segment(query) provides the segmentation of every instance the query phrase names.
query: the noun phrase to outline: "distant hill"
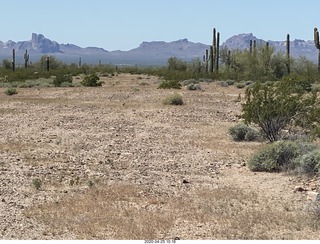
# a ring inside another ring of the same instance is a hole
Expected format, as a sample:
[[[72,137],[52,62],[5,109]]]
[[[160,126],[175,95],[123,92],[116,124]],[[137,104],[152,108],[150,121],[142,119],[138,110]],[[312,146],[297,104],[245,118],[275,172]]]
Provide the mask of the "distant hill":
[[[318,50],[316,49],[313,41],[307,41],[296,39],[291,42],[291,48],[290,50],[292,57],[298,58],[300,56],[304,56],[308,59],[314,62],[317,62]],[[248,48],[250,44],[250,40],[256,40],[258,46],[267,42],[263,40],[256,37],[251,33],[247,34],[242,34],[236,35],[226,40],[221,46],[230,49],[237,49],[242,50]],[[269,45],[275,47],[275,52],[281,52],[286,53],[286,41],[275,41],[269,40]]]
[[[30,60],[35,63],[43,55],[54,55],[60,60],[69,63],[78,63],[80,56],[83,63],[94,64],[98,64],[100,59],[102,63],[122,64],[135,65],[133,64],[144,65],[165,65],[169,57],[176,57],[185,60],[191,60],[197,58],[201,59],[206,49],[209,49],[209,45],[191,42],[187,39],[183,39],[171,42],[158,41],[146,42],[141,43],[139,47],[128,51],[108,51],[102,48],[94,47],[89,47],[83,48],[73,44],[61,44],[46,38],[41,34],[37,34],[33,33],[31,40],[16,42],[10,40],[6,42],[0,42],[0,59],[6,58],[11,59],[12,49],[16,49],[16,56],[17,64],[23,63],[23,55],[26,49],[30,55]],[[291,46],[291,52],[294,57],[304,56],[313,61],[317,61],[317,50],[314,46],[313,41],[293,40]],[[252,33],[236,35],[225,41],[221,46],[230,49],[238,49],[242,50],[248,48],[250,40],[256,40],[258,45],[266,42],[256,37]],[[285,52],[285,41],[269,41],[270,45],[274,46],[276,51]]]

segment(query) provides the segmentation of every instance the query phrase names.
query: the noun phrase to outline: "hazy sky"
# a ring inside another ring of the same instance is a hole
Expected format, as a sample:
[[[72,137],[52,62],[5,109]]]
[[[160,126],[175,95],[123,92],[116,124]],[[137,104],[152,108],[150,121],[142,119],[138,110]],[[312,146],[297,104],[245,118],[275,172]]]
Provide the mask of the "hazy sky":
[[[50,1],[42,0],[7,0],[1,2],[1,17],[0,40],[5,41],[10,39],[16,41],[31,40],[31,33],[42,34],[46,37],[59,43],[71,43],[82,47],[93,46],[101,47],[107,50],[127,50],[137,47],[142,41],[173,41],[187,37],[190,41],[210,44],[212,40],[212,28],[216,27],[221,34],[221,40],[224,41],[231,36],[242,33],[252,33],[259,38],[267,40],[285,40],[287,33],[291,34],[292,39],[298,39],[313,40],[313,27],[320,27],[320,0],[268,0],[264,1],[254,0],[159,0],[155,1],[149,0],[54,0]]]

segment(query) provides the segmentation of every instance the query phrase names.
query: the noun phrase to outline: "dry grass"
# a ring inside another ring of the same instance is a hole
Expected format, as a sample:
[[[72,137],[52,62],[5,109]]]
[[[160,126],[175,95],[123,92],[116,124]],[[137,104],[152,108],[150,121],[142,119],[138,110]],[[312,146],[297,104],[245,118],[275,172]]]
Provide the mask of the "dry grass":
[[[115,185],[113,186],[107,186],[89,189],[84,195],[80,195],[66,199],[61,202],[47,205],[39,206],[29,211],[27,216],[37,217],[48,226],[50,230],[56,231],[55,235],[58,235],[65,230],[73,232],[80,239],[157,239],[159,231],[166,231],[171,227],[174,222],[174,216],[169,212],[163,210],[162,205],[166,203],[152,197],[142,197],[143,192],[137,187],[126,185]],[[151,204],[154,208],[149,208]]]
[[[310,239],[308,234],[318,230],[313,220],[301,212],[288,208],[282,209],[262,203],[256,192],[246,192],[238,188],[224,187],[213,190],[200,189],[169,198],[148,196],[146,188],[118,184],[110,186],[103,186],[89,189],[85,194],[73,196],[56,203],[36,207],[28,211],[27,215],[38,219],[48,227],[47,231],[54,230],[56,236],[65,231],[75,233],[77,238],[82,239],[171,239],[177,237],[184,239],[264,239],[268,240],[283,239]]]

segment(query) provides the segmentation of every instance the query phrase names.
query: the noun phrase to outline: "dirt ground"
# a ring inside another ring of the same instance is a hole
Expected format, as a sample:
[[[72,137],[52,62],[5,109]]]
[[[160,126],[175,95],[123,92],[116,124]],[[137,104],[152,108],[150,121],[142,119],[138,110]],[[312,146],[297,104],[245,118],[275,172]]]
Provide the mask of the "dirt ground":
[[[248,170],[246,163],[254,151],[264,144],[257,142],[234,142],[229,138],[228,129],[239,121],[241,104],[238,100],[240,92],[243,100],[243,91],[233,87],[222,87],[215,83],[202,83],[203,91],[179,90],[185,104],[181,106],[169,106],[162,103],[166,96],[175,91],[157,89],[160,78],[142,75],[121,74],[111,77],[104,77],[105,85],[97,88],[76,87],[72,88],[42,88],[18,89],[18,95],[8,96],[0,88],[0,239],[200,239],[320,239],[320,232],[317,222],[304,209],[308,203],[306,193],[293,191],[298,184],[309,190],[318,190],[318,180],[311,181],[297,175],[284,174],[256,173]]]

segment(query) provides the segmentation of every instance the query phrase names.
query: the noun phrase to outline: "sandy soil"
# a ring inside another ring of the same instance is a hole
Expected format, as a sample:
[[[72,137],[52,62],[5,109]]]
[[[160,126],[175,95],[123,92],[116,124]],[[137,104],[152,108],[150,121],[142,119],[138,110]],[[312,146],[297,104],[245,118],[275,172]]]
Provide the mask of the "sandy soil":
[[[298,185],[317,190],[319,181],[312,182],[296,175],[260,173],[250,172],[245,165],[252,153],[263,144],[258,142],[242,143],[233,142],[228,136],[228,128],[236,124],[241,110],[241,104],[237,99],[242,90],[232,87],[225,88],[213,83],[202,84],[204,91],[189,91],[185,89],[178,91],[183,97],[185,106],[168,106],[161,104],[165,97],[174,91],[157,89],[159,79],[155,77],[122,74],[111,78],[104,78],[105,84],[99,88],[44,88],[18,89],[18,95],[7,96],[0,89],[0,130],[0,239],[76,239],[84,237],[69,229],[54,230],[35,210],[41,206],[50,206],[87,193],[91,188],[121,184],[131,185],[143,189],[142,196],[166,199],[174,197],[193,196],[204,190],[208,192],[223,187],[255,195],[257,201],[256,208],[266,205],[288,212],[300,213],[306,203],[306,193],[293,193],[294,187]],[[201,224],[176,218],[175,223],[164,233],[159,233],[157,238],[206,239],[224,238],[210,231],[211,220]],[[276,238],[318,239],[320,234],[308,228],[287,233],[277,233]],[[95,238],[117,238],[111,234],[105,233]],[[33,183],[36,178],[42,182],[38,191]]]

